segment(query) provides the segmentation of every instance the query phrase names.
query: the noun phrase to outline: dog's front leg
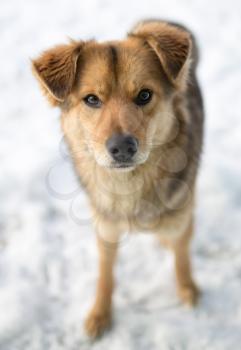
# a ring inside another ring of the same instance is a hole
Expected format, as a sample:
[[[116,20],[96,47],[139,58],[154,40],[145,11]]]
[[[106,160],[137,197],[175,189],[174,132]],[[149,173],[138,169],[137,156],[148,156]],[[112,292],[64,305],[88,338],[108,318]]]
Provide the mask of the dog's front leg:
[[[180,299],[186,304],[193,306],[197,303],[199,295],[199,290],[194,281],[192,274],[189,247],[193,232],[193,224],[191,220],[188,226],[181,235],[175,238],[159,238],[161,243],[168,248],[171,249],[174,254],[175,267],[176,281],[177,285],[177,289]]]
[[[158,237],[160,241],[165,247],[169,249],[174,253],[175,269],[176,279],[177,285],[177,289],[180,299],[186,304],[193,306],[197,303],[199,296],[199,290],[194,281],[192,274],[191,263],[190,256],[189,247],[193,232],[193,224],[191,219],[189,224],[185,230],[181,234],[176,237]]]
[[[189,249],[190,241],[192,236],[193,230],[193,226],[192,221],[186,230],[181,237],[173,242],[172,247],[174,253],[175,263],[175,268],[177,284],[178,293],[180,297],[183,302],[192,306],[196,304],[198,300],[199,294],[199,290],[194,281],[192,276],[190,256]]]
[[[85,324],[85,328],[87,333],[91,338],[95,338],[101,335],[111,324],[112,295],[114,283],[113,271],[117,253],[118,244],[118,240],[110,240],[109,234],[105,235],[100,235],[97,229],[97,238],[99,258],[99,274],[97,283],[97,287],[95,301],[93,306],[86,320]],[[102,226],[103,229],[105,227],[106,231],[105,232],[109,233],[110,226]],[[115,238],[119,236],[115,234],[116,232],[116,227],[111,238]]]

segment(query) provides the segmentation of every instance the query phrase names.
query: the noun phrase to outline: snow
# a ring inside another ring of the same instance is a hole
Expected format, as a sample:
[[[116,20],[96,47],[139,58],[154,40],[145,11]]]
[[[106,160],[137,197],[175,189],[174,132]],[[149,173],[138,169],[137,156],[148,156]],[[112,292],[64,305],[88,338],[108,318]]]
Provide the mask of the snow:
[[[7,350],[100,350],[104,349],[201,350],[240,349],[241,339],[241,192],[240,137],[241,133],[240,102],[241,80],[241,23],[240,19],[241,2],[237,0],[228,1],[220,0],[166,0],[132,1],[90,0],[86,1],[30,0],[2,0],[0,15],[1,68],[0,75],[0,157],[1,161],[0,184],[0,350]],[[196,233],[192,251],[195,275],[203,293],[199,306],[195,310],[187,309],[179,303],[174,286],[172,259],[168,252],[159,248],[150,235],[126,236],[121,245],[119,261],[116,271],[118,285],[115,294],[114,329],[96,343],[91,343],[84,334],[82,323],[93,299],[97,267],[97,255],[87,200],[77,182],[61,135],[57,110],[51,110],[41,95],[30,70],[29,58],[33,57],[49,46],[66,41],[67,37],[87,39],[94,37],[100,40],[123,37],[137,19],[159,17],[180,21],[193,29],[198,40],[202,57],[199,69],[199,78],[204,92],[206,111],[206,134],[202,165],[198,184]]]

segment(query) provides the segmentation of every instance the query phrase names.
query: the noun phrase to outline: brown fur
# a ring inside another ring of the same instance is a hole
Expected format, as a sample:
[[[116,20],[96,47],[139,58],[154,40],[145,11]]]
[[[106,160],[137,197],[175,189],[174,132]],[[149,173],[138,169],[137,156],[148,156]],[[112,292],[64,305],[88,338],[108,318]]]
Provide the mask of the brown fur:
[[[175,265],[178,291],[182,300],[192,305],[197,301],[198,291],[192,279],[188,248],[192,230],[195,182],[202,143],[203,113],[202,100],[195,74],[198,55],[194,38],[184,27],[155,20],[139,23],[132,31],[126,40],[100,43],[94,41],[84,42],[74,42],[47,51],[38,59],[33,61],[33,70],[51,104],[59,106],[62,112],[61,122],[65,137],[69,145],[78,175],[89,197],[94,216],[94,225],[97,233],[100,259],[99,279],[95,304],[86,322],[86,330],[91,337],[99,336],[111,323],[111,304],[113,285],[113,268],[120,236],[125,231],[151,230],[172,249],[175,256]],[[106,140],[116,133],[129,133],[139,140],[139,147],[133,168],[126,173],[113,169],[111,160],[106,150]],[[139,91],[145,87],[153,91],[152,101],[143,107],[139,107],[133,102]],[[91,108],[82,101],[87,94],[96,94],[103,102],[101,108]]]

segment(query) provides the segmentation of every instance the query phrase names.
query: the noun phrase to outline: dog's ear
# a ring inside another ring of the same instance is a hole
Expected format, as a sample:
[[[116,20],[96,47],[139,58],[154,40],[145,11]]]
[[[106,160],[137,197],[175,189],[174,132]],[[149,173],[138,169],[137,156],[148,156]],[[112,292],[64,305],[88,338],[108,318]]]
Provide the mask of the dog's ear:
[[[187,77],[188,69],[190,64],[189,60],[191,51],[192,42],[189,33],[181,28],[173,25],[169,25],[168,23],[159,21],[148,21],[137,24],[129,35],[132,36],[141,38],[154,50],[160,61],[164,71],[171,83],[177,85],[182,79]]]
[[[53,105],[58,105],[65,100],[71,91],[75,81],[77,63],[82,47],[82,43],[71,42],[70,44],[57,46],[44,52],[39,58],[32,60],[32,69],[34,74],[37,78],[43,91],[46,95],[49,101]]]

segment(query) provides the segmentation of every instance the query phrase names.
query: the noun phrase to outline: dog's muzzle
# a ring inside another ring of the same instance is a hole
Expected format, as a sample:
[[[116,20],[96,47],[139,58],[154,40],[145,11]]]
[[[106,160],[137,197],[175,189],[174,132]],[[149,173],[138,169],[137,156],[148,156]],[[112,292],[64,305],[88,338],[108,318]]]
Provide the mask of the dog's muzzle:
[[[137,153],[138,147],[138,140],[134,137],[130,135],[120,134],[114,134],[113,136],[109,138],[106,142],[106,147],[113,160],[118,163],[125,165],[126,164],[130,164],[133,162],[133,158],[136,153]]]

